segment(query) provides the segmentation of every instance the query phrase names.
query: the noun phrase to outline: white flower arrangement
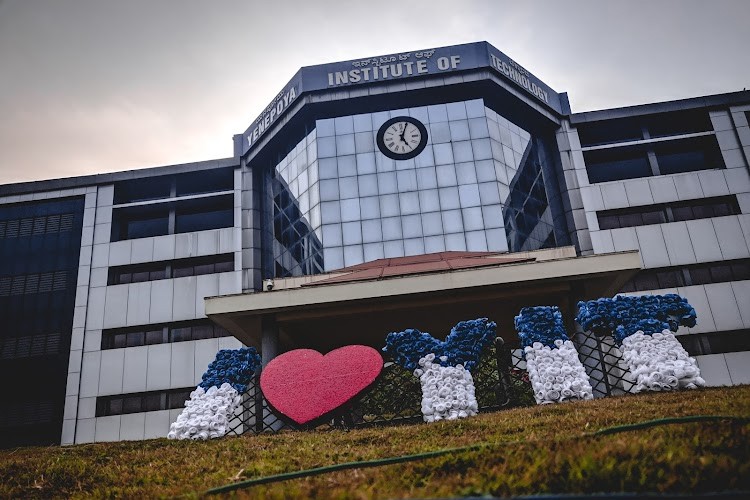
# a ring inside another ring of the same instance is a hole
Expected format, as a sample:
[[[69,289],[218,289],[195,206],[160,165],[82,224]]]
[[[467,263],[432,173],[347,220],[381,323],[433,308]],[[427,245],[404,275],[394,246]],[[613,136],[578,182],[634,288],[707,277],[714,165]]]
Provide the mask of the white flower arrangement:
[[[627,363],[629,370],[628,376],[634,384],[633,392],[640,392],[644,390],[655,391],[665,391],[681,389],[690,389],[705,386],[705,381],[701,376],[696,360],[690,357],[673,333],[666,328],[661,333],[657,332],[649,335],[639,331],[623,339],[621,349],[623,353],[623,360]]]
[[[556,339],[554,343],[554,347],[546,346],[539,342],[535,342],[524,349],[527,368],[537,404],[547,404],[572,400],[584,400],[593,399],[593,390],[588,377],[572,342],[567,340]]]
[[[422,390],[422,404],[421,409],[425,423],[443,420],[454,420],[478,414],[478,405],[475,394],[475,388],[471,373],[460,364],[453,366],[442,366],[438,363],[433,363],[436,354],[431,353],[417,361],[420,367],[414,371],[414,375],[419,378]],[[440,356],[439,361],[447,362],[447,356]]]
[[[229,421],[241,404],[242,398],[237,391],[228,383],[223,383],[220,387],[212,386],[207,391],[199,386],[190,394],[190,400],[186,401],[185,407],[174,423],[171,424],[167,439],[190,440],[205,440],[223,437],[229,430]]]

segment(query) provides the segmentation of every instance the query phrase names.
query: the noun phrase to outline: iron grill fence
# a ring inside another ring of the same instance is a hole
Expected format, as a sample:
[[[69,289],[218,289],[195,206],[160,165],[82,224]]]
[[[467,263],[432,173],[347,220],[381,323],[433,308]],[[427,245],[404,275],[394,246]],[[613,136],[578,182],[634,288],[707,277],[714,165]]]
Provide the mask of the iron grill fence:
[[[372,389],[333,419],[315,428],[320,429],[343,429],[376,425],[391,425],[422,422],[421,405],[421,387],[418,379],[409,371],[386,359],[382,373]],[[513,407],[534,405],[535,401],[521,349],[509,346],[499,336],[494,343],[483,352],[480,362],[472,373],[480,413],[500,410]],[[632,392],[633,385],[626,376],[627,370],[621,352],[611,337],[599,337],[593,334],[578,332],[572,339],[578,351],[578,355],[588,374],[596,398],[604,397]],[[299,426],[280,418],[270,408],[259,387],[259,375],[243,395],[243,402],[230,423],[230,433],[238,435],[249,433],[279,432],[285,430],[303,430]]]

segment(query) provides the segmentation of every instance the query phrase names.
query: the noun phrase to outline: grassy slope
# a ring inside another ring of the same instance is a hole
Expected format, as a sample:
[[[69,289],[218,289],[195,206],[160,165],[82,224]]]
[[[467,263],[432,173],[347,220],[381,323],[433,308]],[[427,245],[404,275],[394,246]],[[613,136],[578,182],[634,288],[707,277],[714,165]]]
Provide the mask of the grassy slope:
[[[255,487],[242,493],[247,496],[404,497],[410,496],[427,497],[476,494],[526,494],[552,492],[643,491],[698,492],[735,489],[750,490],[750,425],[726,422],[681,424],[597,437],[581,435],[604,427],[665,417],[704,414],[750,416],[750,386],[671,393],[646,394],[550,406],[524,408],[489,414],[455,422],[363,429],[354,431],[302,432],[225,439],[211,442],[172,442],[162,439],[138,442],[104,443],[77,446],[0,450],[0,497],[101,496],[111,495],[137,497],[193,494],[240,479],[338,463],[416,453],[483,442],[495,443],[487,448],[398,465],[352,470]]]

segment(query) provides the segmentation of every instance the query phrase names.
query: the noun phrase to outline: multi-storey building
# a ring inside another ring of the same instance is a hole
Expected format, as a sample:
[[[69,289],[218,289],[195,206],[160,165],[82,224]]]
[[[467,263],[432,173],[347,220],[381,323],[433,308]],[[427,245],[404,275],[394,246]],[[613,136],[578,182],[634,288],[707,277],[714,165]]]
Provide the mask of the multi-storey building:
[[[315,274],[385,258],[453,251],[511,253],[566,246],[580,256],[639,250],[643,268],[620,289],[624,293],[680,293],[696,307],[700,323],[681,337],[710,384],[750,383],[750,128],[750,91],[578,114],[572,113],[566,99],[486,42],[471,44],[302,68],[249,128],[236,136],[232,158],[118,173],[0,186],[0,316],[5,320],[0,340],[0,376],[14,382],[3,400],[0,424],[3,445],[139,439],[164,436],[216,351],[241,345],[233,335],[206,317],[203,298],[262,291],[264,279]]]

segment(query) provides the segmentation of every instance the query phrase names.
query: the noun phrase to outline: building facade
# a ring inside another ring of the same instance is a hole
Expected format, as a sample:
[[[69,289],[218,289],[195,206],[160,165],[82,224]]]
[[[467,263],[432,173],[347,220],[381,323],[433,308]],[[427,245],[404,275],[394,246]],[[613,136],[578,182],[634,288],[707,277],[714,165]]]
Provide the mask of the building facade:
[[[264,279],[316,274],[375,260],[447,251],[521,252],[572,245],[580,256],[639,250],[644,268],[622,289],[622,293],[680,293],[697,308],[699,325],[681,331],[683,344],[694,354],[709,385],[750,383],[750,91],[592,112],[572,113],[565,94],[557,93],[489,44],[483,42],[302,68],[245,132],[235,136],[232,158],[118,173],[0,186],[0,316],[5,319],[0,341],[0,375],[24,380],[5,397],[0,417],[3,445],[70,443],[163,437],[218,349],[240,347],[240,342],[205,316],[204,297],[262,291]]]

